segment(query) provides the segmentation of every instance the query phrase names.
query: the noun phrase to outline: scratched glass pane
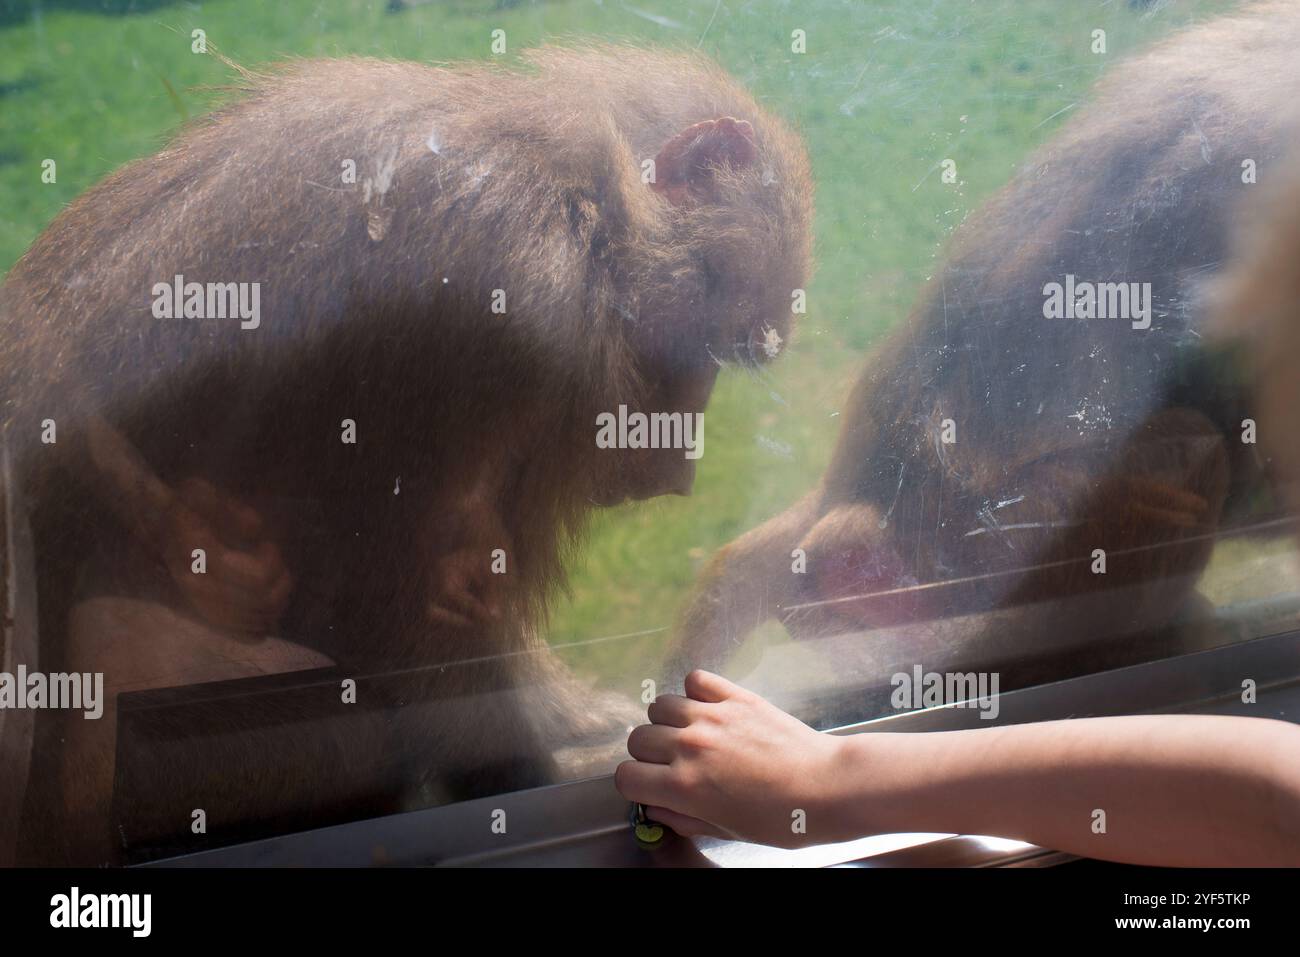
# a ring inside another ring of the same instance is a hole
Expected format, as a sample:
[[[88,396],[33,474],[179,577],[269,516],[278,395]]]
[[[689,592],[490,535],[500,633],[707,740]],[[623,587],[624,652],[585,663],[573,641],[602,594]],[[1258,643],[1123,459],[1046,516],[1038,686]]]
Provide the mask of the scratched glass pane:
[[[1249,86],[1247,76],[1294,74],[1294,26],[1258,25],[1252,42],[1197,30],[1223,6],[1208,2],[657,2],[71,2],[0,12],[0,400],[3,404],[3,660],[0,664],[0,864],[124,863],[611,773],[648,704],[698,666],[724,673],[823,730],[944,703],[996,711],[997,693],[1271,635],[1296,626],[1298,558],[1240,354],[1209,322],[1212,284],[1228,254],[1237,208],[1291,137],[1295,83]]]

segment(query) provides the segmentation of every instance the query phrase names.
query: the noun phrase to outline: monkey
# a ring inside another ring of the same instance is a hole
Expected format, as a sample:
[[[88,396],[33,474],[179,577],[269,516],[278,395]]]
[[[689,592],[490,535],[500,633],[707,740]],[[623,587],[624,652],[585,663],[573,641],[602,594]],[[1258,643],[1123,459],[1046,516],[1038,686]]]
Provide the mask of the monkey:
[[[611,740],[630,723],[615,704],[581,685],[544,642],[545,615],[592,509],[692,490],[695,463],[679,449],[598,448],[597,417],[620,410],[702,415],[720,368],[762,365],[793,332],[792,290],[804,287],[811,267],[812,177],[802,139],[704,56],[620,45],[539,47],[515,67],[421,64],[370,59],[300,60],[241,75],[238,93],[153,155],[127,165],[78,199],[39,236],[0,287],[0,421],[35,546],[41,669],[105,673],[109,713],[117,690],[148,689],[333,663],[345,675],[414,674],[431,700],[407,703],[379,722],[346,718],[352,757],[377,777],[311,783],[315,794],[380,790],[389,810],[546,783],[564,775],[553,755],[584,740]],[[35,862],[111,863],[121,850],[112,833],[113,726],[43,712],[36,735],[16,859]],[[283,755],[282,779],[211,783],[203,806],[226,819],[262,815],[293,779],[294,755]],[[157,835],[188,831],[192,795],[169,795],[161,773]]]
[[[1295,158],[1300,157],[1300,139],[1290,146],[1288,166],[1256,201],[1244,206],[1237,218],[1230,264],[1213,288],[1211,333],[1217,340],[1243,344],[1252,371],[1254,414],[1260,433],[1260,445],[1277,463],[1278,482],[1293,514],[1300,514],[1300,436],[1294,419],[1300,407],[1300,378],[1295,373],[1300,364],[1300,177],[1294,173]]]
[[[910,313],[868,361],[848,398],[838,440],[821,481],[794,505],[720,549],[705,566],[679,616],[666,666],[672,676],[696,667],[723,667],[731,650],[763,622],[777,618],[795,640],[849,636],[824,646],[854,656],[863,685],[876,681],[882,668],[940,656],[955,667],[1003,670],[1003,689],[1133,660],[1142,647],[1136,638],[1196,614],[1195,584],[1226,513],[1267,508],[1267,479],[1239,438],[1245,408],[1237,357],[1201,345],[1209,281],[1224,260],[1232,212],[1253,187],[1253,173],[1275,165],[1296,122],[1292,106],[1300,12],[1294,4],[1267,4],[1178,33],[1101,79],[1088,105],[1034,153],[1014,178],[956,230],[943,262]],[[862,693],[808,705],[804,719],[826,726],[862,719]]]

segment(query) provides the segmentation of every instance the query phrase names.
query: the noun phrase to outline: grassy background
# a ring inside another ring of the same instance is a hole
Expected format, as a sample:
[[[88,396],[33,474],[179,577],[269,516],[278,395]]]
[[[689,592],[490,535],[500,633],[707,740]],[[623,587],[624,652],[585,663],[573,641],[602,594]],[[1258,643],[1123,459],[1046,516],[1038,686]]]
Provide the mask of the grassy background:
[[[903,316],[951,231],[981,200],[1008,180],[1028,152],[1067,120],[1096,78],[1116,61],[1179,26],[1231,4],[1158,1],[1137,10],[1121,0],[632,0],[434,1],[391,13],[383,0],[215,0],[199,4],[136,0],[0,1],[0,270],[7,269],[64,204],[120,164],[157,148],[182,119],[199,113],[229,73],[215,58],[191,53],[190,31],[203,28],[210,46],[248,66],[280,57],[360,54],[431,61],[490,57],[490,32],[504,29],[511,52],[566,36],[615,38],[696,47],[713,55],[806,136],[817,176],[817,274],[809,292],[809,313],[789,354],[768,373],[724,375],[707,416],[707,443],[693,498],[657,501],[602,514],[574,575],[571,596],[553,615],[551,642],[573,644],[574,658],[607,679],[646,672],[699,565],[715,547],[793,502],[822,472],[837,430],[840,404],[873,339]],[[946,157],[956,161],[959,184],[942,184],[937,165]],[[41,161],[57,160],[57,184],[41,184]],[[1093,29],[1106,30],[1107,54],[1090,52]],[[807,31],[807,53],[791,53],[793,29]],[[641,631],[655,632],[638,642],[592,640]]]

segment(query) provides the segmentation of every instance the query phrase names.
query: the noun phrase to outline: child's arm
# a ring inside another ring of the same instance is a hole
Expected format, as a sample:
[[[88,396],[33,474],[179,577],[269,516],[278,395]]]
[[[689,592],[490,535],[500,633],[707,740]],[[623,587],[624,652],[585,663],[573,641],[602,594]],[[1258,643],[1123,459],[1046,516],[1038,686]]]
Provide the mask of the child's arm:
[[[651,806],[650,816],[685,834],[714,834],[788,847],[845,840],[885,832],[954,832],[1015,838],[1079,855],[1144,864],[1220,866],[1300,864],[1300,726],[1264,719],[1206,716],[1151,716],[1084,719],[937,733],[868,733],[839,737],[818,733],[756,696],[713,674],[695,671],[687,679],[687,697],[663,696],[650,707],[651,725],[636,729],[628,741],[633,760],[620,765],[615,781],[626,798]],[[806,834],[791,829],[799,811],[805,812]],[[1105,833],[1094,833],[1097,810],[1104,811]]]

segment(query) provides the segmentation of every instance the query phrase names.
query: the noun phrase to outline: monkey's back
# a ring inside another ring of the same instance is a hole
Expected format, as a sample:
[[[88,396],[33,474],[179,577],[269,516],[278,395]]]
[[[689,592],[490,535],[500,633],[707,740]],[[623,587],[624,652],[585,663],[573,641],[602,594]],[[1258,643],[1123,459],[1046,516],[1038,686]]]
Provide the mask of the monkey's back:
[[[1119,67],[1099,84],[1088,106],[1030,158],[1014,179],[957,230],[950,254],[909,318],[859,380],[852,404],[863,413],[863,424],[847,423],[832,471],[888,505],[898,486],[898,461],[920,462],[985,496],[1027,462],[1068,448],[1116,450],[1161,405],[1215,388],[1200,348],[1204,285],[1222,262],[1233,212],[1253,187],[1242,179],[1246,160],[1269,176],[1298,128],[1294,91],[1300,88],[1300,5],[1282,2],[1191,28]],[[1127,318],[1045,318],[1046,284],[1066,284],[1069,275],[1080,283],[1150,283],[1150,329],[1136,329]],[[933,433],[943,417],[956,419],[961,438],[937,460]]]
[[[654,230],[653,210],[621,197],[639,174],[637,163],[685,125],[719,115],[751,115],[764,136],[792,149],[782,128],[764,129],[762,109],[703,58],[618,47],[538,50],[527,66],[512,70],[475,66],[453,69],[365,59],[291,61],[272,74],[251,76],[242,97],[187,127],[165,150],[123,168],[63,212],[15,266],[0,293],[0,338],[7,420],[17,403],[55,405],[69,389],[94,408],[155,401],[154,392],[206,365],[218,374],[237,365],[246,387],[256,389],[249,355],[278,376],[291,375],[306,347],[328,352],[330,332],[360,311],[386,323],[387,337],[405,337],[398,358],[417,347],[441,358],[440,344],[459,342],[455,329],[427,336],[427,323],[490,322],[493,290],[509,291],[509,314],[495,319],[507,341],[518,326],[559,310],[583,310],[595,283],[589,233],[574,229],[580,206],[606,219],[630,217],[634,229]],[[156,319],[153,288],[179,275],[187,282],[260,283],[261,327],[242,331],[237,320]],[[596,309],[571,333],[574,364],[610,363],[609,318]],[[447,375],[477,365],[454,361],[441,369]],[[564,380],[572,370],[550,370]]]

